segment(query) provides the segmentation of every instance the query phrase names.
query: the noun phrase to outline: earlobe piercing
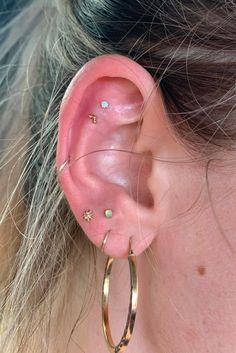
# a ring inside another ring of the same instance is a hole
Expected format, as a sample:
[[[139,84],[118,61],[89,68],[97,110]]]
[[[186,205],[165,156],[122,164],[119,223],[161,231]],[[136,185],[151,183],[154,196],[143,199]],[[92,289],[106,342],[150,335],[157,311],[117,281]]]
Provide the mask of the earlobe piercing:
[[[91,114],[90,113],[89,117],[91,120],[93,124],[97,124],[97,117],[95,115]]]
[[[132,248],[132,235],[129,239],[129,247],[128,256],[135,256],[134,252]]]
[[[101,251],[104,252],[105,246],[109,235],[111,231],[112,230],[109,230],[105,233],[101,247]]]
[[[84,211],[83,215],[83,219],[87,221],[88,222],[90,222],[92,220],[93,216],[93,211],[89,210],[85,210],[87,211]]]
[[[106,264],[103,282],[102,294],[102,298],[101,302],[102,306],[102,323],[104,335],[107,345],[109,353],[123,353],[126,349],[131,339],[134,327],[136,316],[138,300],[138,281],[136,265],[136,257],[132,251],[131,238],[129,240],[129,252],[128,257],[130,273],[130,297],[129,310],[125,327],[124,332],[118,344],[115,344],[112,337],[110,324],[109,319],[108,307],[110,287],[110,280],[113,262],[115,258],[108,256]],[[103,243],[106,242],[107,235],[106,233]]]
[[[110,209],[106,209],[104,212],[105,217],[108,218],[112,218],[113,214],[113,211]]]
[[[101,103],[101,107],[104,109],[108,108],[109,107],[109,103],[106,101],[102,101]]]

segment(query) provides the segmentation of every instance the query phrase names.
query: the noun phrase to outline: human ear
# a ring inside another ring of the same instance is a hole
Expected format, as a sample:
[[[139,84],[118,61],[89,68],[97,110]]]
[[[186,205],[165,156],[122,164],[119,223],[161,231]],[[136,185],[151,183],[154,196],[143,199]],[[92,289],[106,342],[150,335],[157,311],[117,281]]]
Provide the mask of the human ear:
[[[152,157],[157,148],[159,136],[167,136],[166,114],[161,94],[150,74],[141,66],[129,58],[111,54],[96,57],[87,63],[74,77],[66,92],[60,108],[58,140],[56,160],[60,183],[73,213],[86,234],[96,246],[101,247],[105,235],[109,230],[109,234],[104,251],[112,257],[123,257],[127,255],[130,238],[132,242],[132,249],[137,256],[150,245],[156,235],[158,219],[158,212],[155,201],[155,192],[150,183],[154,162]],[[171,144],[171,139],[165,138],[165,144]]]

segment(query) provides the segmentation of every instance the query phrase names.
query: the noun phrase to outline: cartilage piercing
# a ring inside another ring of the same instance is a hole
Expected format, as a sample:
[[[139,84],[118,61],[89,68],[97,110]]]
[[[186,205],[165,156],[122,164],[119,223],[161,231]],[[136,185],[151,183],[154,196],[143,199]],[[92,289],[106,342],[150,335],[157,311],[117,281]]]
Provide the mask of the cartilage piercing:
[[[101,103],[101,107],[104,109],[108,108],[109,107],[109,103],[106,101],[102,101]]]
[[[89,114],[89,118],[90,118],[93,124],[97,124],[97,117],[95,115],[91,114]]]
[[[63,162],[58,169],[58,175],[61,173],[70,161],[70,157],[68,157],[68,159]]]

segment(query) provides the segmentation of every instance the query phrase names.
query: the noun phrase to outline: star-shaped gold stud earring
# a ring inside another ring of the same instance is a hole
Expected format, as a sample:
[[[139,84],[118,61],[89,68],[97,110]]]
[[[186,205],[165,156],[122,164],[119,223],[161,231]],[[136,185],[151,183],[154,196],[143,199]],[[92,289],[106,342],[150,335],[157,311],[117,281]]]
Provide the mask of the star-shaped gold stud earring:
[[[85,210],[87,211],[84,211],[83,215],[83,219],[89,222],[90,221],[92,220],[93,216],[93,211],[89,210]]]

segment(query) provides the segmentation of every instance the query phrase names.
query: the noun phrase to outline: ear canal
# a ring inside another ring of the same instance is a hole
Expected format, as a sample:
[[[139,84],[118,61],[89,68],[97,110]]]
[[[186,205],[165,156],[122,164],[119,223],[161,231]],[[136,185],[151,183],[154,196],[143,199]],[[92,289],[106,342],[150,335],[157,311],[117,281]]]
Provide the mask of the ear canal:
[[[152,162],[149,153],[140,154],[133,151],[135,143],[139,135],[143,109],[143,98],[137,87],[127,79],[105,77],[94,82],[86,89],[82,98],[78,105],[77,115],[70,130],[68,145],[71,162],[71,173],[75,182],[84,187],[97,194],[102,193],[106,190],[106,194],[111,201],[114,195],[114,187],[121,188],[134,200],[148,207],[153,207],[153,201],[147,185],[148,178],[151,173]]]

